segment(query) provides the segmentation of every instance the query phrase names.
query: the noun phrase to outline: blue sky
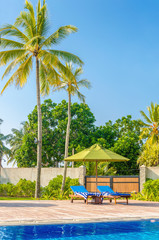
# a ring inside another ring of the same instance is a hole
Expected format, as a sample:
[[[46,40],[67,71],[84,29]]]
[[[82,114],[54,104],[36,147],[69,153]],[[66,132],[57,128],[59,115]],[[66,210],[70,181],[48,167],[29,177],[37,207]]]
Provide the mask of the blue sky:
[[[159,0],[153,0],[75,0],[46,0],[49,9],[50,27],[50,33],[54,32],[59,26],[71,24],[77,26],[79,30],[77,34],[72,34],[59,45],[58,49],[69,51],[79,56],[85,62],[83,78],[88,78],[91,82],[92,86],[91,90],[80,89],[86,96],[86,102],[90,107],[96,118],[96,125],[104,125],[106,121],[110,120],[114,121],[118,118],[131,114],[134,120],[140,117],[140,110],[146,111],[146,106],[150,105],[151,101],[159,103],[159,11]],[[35,72],[33,71],[25,87],[18,90],[13,86],[8,88],[0,98],[0,118],[4,120],[0,130],[4,134],[10,133],[12,128],[19,128],[21,122],[27,119],[27,115],[32,111],[36,103]],[[7,23],[14,23],[14,21],[24,7],[24,0],[6,0],[1,1],[0,16],[0,25]],[[58,103],[67,97],[63,91],[56,93],[52,93],[47,97]],[[2,89],[6,79],[0,82],[0,89]],[[0,68],[0,78],[1,78],[4,68]],[[32,0],[34,6],[38,1]],[[75,97],[73,101],[78,101]]]

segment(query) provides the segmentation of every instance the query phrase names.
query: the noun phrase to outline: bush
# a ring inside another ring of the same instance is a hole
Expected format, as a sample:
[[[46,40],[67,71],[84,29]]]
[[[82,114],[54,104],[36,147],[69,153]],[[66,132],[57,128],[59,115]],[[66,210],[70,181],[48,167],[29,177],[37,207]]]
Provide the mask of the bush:
[[[56,198],[60,197],[61,190],[62,180],[63,179],[62,175],[58,175],[57,177],[49,181],[49,184],[45,187],[43,188],[42,193],[42,198],[45,199],[58,199]]]
[[[24,179],[20,179],[18,183],[15,185],[11,183],[4,184],[0,184],[0,195],[2,196],[19,197],[33,197],[35,192],[35,182],[36,181],[32,182],[29,180]]]
[[[142,190],[143,194],[147,200],[154,201],[159,201],[159,179],[155,180],[149,180],[145,182],[143,186],[144,186],[143,191]]]
[[[72,179],[69,177],[66,178],[65,187],[64,186],[64,191],[62,194],[61,189],[63,176],[62,175],[58,175],[57,177],[51,180],[47,186],[43,188],[42,195],[42,199],[57,199],[61,200],[64,199],[68,199],[71,192],[71,190],[70,186],[73,185],[79,185],[79,183],[78,179]]]
[[[0,184],[0,195],[3,196],[15,196],[16,195],[15,192],[16,194],[16,189],[15,185],[11,183],[6,183],[8,184]]]
[[[137,200],[154,201],[159,201],[159,179],[155,180],[148,179],[144,184],[143,187],[144,187],[141,193],[135,194],[132,195],[132,199]]]
[[[73,185],[79,185],[78,179],[72,179],[69,177],[66,178],[66,181],[64,190],[63,194],[61,191],[62,181],[63,178],[62,175],[58,175],[56,178],[52,179],[46,187],[42,188],[41,189],[41,198],[44,199],[57,199],[61,200],[64,199],[68,199],[71,192],[71,190],[70,186]],[[35,189],[35,181],[33,182],[29,180],[24,179],[20,179],[18,183],[15,185],[10,183],[4,184],[0,184],[0,196],[17,197],[34,197]]]
[[[16,196],[30,197],[34,197],[35,191],[35,181],[33,182],[29,180],[24,179],[20,179],[20,181],[16,184],[15,188],[16,186]]]

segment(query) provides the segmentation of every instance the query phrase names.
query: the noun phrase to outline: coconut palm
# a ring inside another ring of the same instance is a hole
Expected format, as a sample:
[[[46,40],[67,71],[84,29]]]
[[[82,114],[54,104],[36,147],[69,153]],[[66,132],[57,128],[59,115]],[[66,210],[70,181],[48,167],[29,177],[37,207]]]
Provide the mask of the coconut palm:
[[[71,97],[75,95],[77,95],[79,99],[83,102],[85,102],[85,97],[79,90],[80,87],[83,87],[90,88],[90,82],[86,79],[81,79],[80,81],[80,77],[83,72],[82,68],[80,67],[74,69],[71,63],[66,63],[66,69],[72,72],[72,76],[69,76],[62,73],[64,72],[61,72],[61,77],[62,81],[61,81],[60,85],[57,86],[56,83],[52,86],[54,86],[54,91],[64,90],[67,92],[68,96],[68,119],[66,132],[65,147],[65,153],[64,157],[67,158],[68,156],[69,138],[70,127],[71,121]],[[64,167],[64,173],[62,185],[62,192],[64,189],[65,182],[66,176],[67,167],[67,163],[65,160]]]
[[[153,142],[151,143],[158,142],[159,138],[159,105],[155,103],[155,106],[152,102],[151,105],[152,106],[147,107],[148,111],[148,116],[142,111],[140,111],[141,114],[146,122],[144,122],[142,121],[143,126],[142,131],[140,137],[143,138],[148,138]]]
[[[71,25],[63,26],[61,27],[55,32],[49,36],[48,35],[49,26],[48,25],[48,20],[47,7],[44,0],[42,5],[40,0],[38,0],[37,10],[35,12],[32,4],[26,0],[25,3],[25,10],[21,12],[19,17],[15,21],[14,25],[8,24],[1,28],[0,27],[1,43],[1,47],[6,49],[0,52],[0,66],[7,65],[6,69],[2,77],[2,79],[9,74],[9,78],[1,92],[2,93],[9,85],[14,83],[18,87],[23,87],[26,83],[33,66],[33,61],[35,58],[36,68],[36,86],[37,98],[38,120],[38,129],[37,152],[37,172],[35,197],[40,197],[40,177],[41,169],[42,147],[42,122],[40,98],[40,84],[47,87],[55,81],[57,85],[60,84],[60,79],[58,71],[60,71],[69,76],[73,76],[69,70],[62,64],[61,60],[71,61],[77,64],[82,64],[82,61],[76,56],[70,53],[63,51],[55,50],[51,47],[58,44],[67,36],[71,33],[76,32],[77,28]],[[6,36],[12,38],[3,38]],[[10,74],[14,71],[12,75]]]
[[[21,146],[23,141],[24,131],[24,123],[22,123],[23,127],[19,130],[14,128],[12,130],[11,128],[12,134],[9,135],[7,141],[6,141],[9,145],[10,143],[11,150],[11,154],[7,162],[7,164],[12,163],[13,163],[13,167],[16,163],[16,162],[14,158],[15,156],[16,151],[19,149],[20,149]]]
[[[3,156],[6,156],[8,158],[9,157],[11,153],[10,149],[5,146],[4,143],[8,138],[9,135],[6,135],[6,136],[1,133],[0,134],[0,177],[1,175],[2,160]],[[1,125],[3,121],[0,119],[0,123]]]

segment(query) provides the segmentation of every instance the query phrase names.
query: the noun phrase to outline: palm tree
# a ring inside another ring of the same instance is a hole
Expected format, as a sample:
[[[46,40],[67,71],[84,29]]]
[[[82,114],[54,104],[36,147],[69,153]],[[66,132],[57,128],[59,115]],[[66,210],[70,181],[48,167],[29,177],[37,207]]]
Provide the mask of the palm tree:
[[[142,131],[140,137],[143,138],[149,138],[152,142],[153,143],[158,142],[159,138],[159,105],[155,103],[155,106],[152,102],[151,105],[152,106],[147,107],[148,111],[148,116],[142,111],[140,111],[141,114],[146,122],[142,122],[143,126]]]
[[[7,162],[8,165],[9,163],[13,162],[13,167],[16,163],[16,162],[14,158],[15,156],[16,151],[21,147],[23,140],[22,141],[24,134],[24,124],[22,123],[23,124],[23,128],[19,129],[21,130],[15,129],[13,127],[12,132],[13,133],[9,135],[7,141],[6,141],[9,145],[10,143],[11,151],[11,155]]]
[[[0,134],[0,177],[1,175],[2,160],[3,156],[6,156],[8,158],[9,157],[11,152],[9,148],[8,148],[4,145],[4,141],[6,141],[7,140],[9,135],[6,135],[6,136],[1,133]],[[3,121],[0,119],[0,123],[1,125]]]
[[[11,84],[15,83],[15,86],[23,87],[26,83],[33,65],[33,61],[35,58],[36,66],[36,90],[37,98],[38,120],[38,129],[37,152],[37,172],[35,196],[37,199],[40,195],[40,178],[41,170],[42,148],[42,118],[41,114],[40,91],[40,84],[47,87],[55,81],[57,85],[60,84],[60,79],[58,71],[60,71],[69,76],[73,76],[69,70],[62,64],[61,60],[71,61],[77,64],[82,64],[83,62],[76,56],[70,53],[63,51],[55,50],[51,47],[60,43],[62,39],[63,39],[71,33],[76,32],[77,28],[71,25],[63,26],[59,28],[56,32],[48,36],[48,29],[47,7],[44,0],[42,5],[40,0],[38,2],[36,13],[35,12],[32,4],[26,0],[25,3],[25,10],[21,12],[19,17],[15,21],[14,25],[8,24],[1,28],[0,27],[1,43],[1,47],[6,49],[4,51],[0,51],[0,66],[7,65],[6,69],[2,77],[2,79],[9,74],[14,70],[14,72],[9,78],[1,92],[1,93]],[[10,37],[12,38],[4,38],[4,36]]]
[[[86,79],[79,79],[81,74],[83,73],[83,71],[81,67],[79,67],[75,69],[73,69],[73,67],[71,63],[66,63],[66,69],[72,72],[72,76],[69,76],[62,73],[64,72],[61,72],[61,77],[62,81],[61,81],[60,85],[56,85],[56,83],[54,83],[54,91],[60,90],[64,89],[68,94],[68,119],[66,132],[65,145],[65,153],[64,158],[67,158],[68,156],[69,138],[70,129],[71,119],[71,96],[77,95],[79,99],[83,102],[85,102],[85,97],[84,95],[80,93],[79,88],[82,87],[90,88],[90,82]],[[65,160],[64,167],[64,173],[62,185],[62,192],[64,189],[65,182],[66,176],[67,167],[67,163]]]

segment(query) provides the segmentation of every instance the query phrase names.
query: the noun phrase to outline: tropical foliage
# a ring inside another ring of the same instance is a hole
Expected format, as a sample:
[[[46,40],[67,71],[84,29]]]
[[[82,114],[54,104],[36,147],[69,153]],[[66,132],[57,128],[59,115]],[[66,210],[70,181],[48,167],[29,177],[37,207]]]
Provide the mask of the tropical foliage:
[[[151,166],[155,166],[159,164],[159,120],[159,105],[151,103],[151,106],[147,107],[148,111],[148,115],[147,115],[142,111],[140,111],[141,114],[146,122],[142,122],[143,126],[140,136],[140,138],[146,140],[145,144],[143,146],[142,152],[138,159],[138,164],[140,165]]]
[[[159,134],[159,105],[155,103],[156,104],[151,103],[151,106],[147,107],[148,113],[148,117],[143,111],[139,111],[146,122],[144,122],[142,121],[143,126],[142,131],[140,137],[143,139],[147,139],[147,138],[151,139],[152,143],[157,142],[158,142]]]
[[[140,165],[144,165],[148,167],[155,166],[157,166],[159,163],[159,146],[158,141],[156,144],[156,142],[152,144],[151,138],[150,140],[147,140],[145,144],[143,146],[141,154],[138,159],[137,163]]]
[[[11,154],[11,152],[9,148],[5,146],[5,142],[6,142],[9,136],[10,135],[5,135],[1,133],[0,134],[0,171],[1,173],[2,160],[3,156],[6,156],[7,158],[8,159]],[[0,125],[1,125],[3,121],[1,118],[0,121]]]
[[[159,203],[159,194],[158,196],[159,188],[159,179],[153,180],[149,179],[144,183],[143,187],[144,187],[141,193],[135,194],[133,194],[133,199],[138,200],[153,201],[158,201]]]

